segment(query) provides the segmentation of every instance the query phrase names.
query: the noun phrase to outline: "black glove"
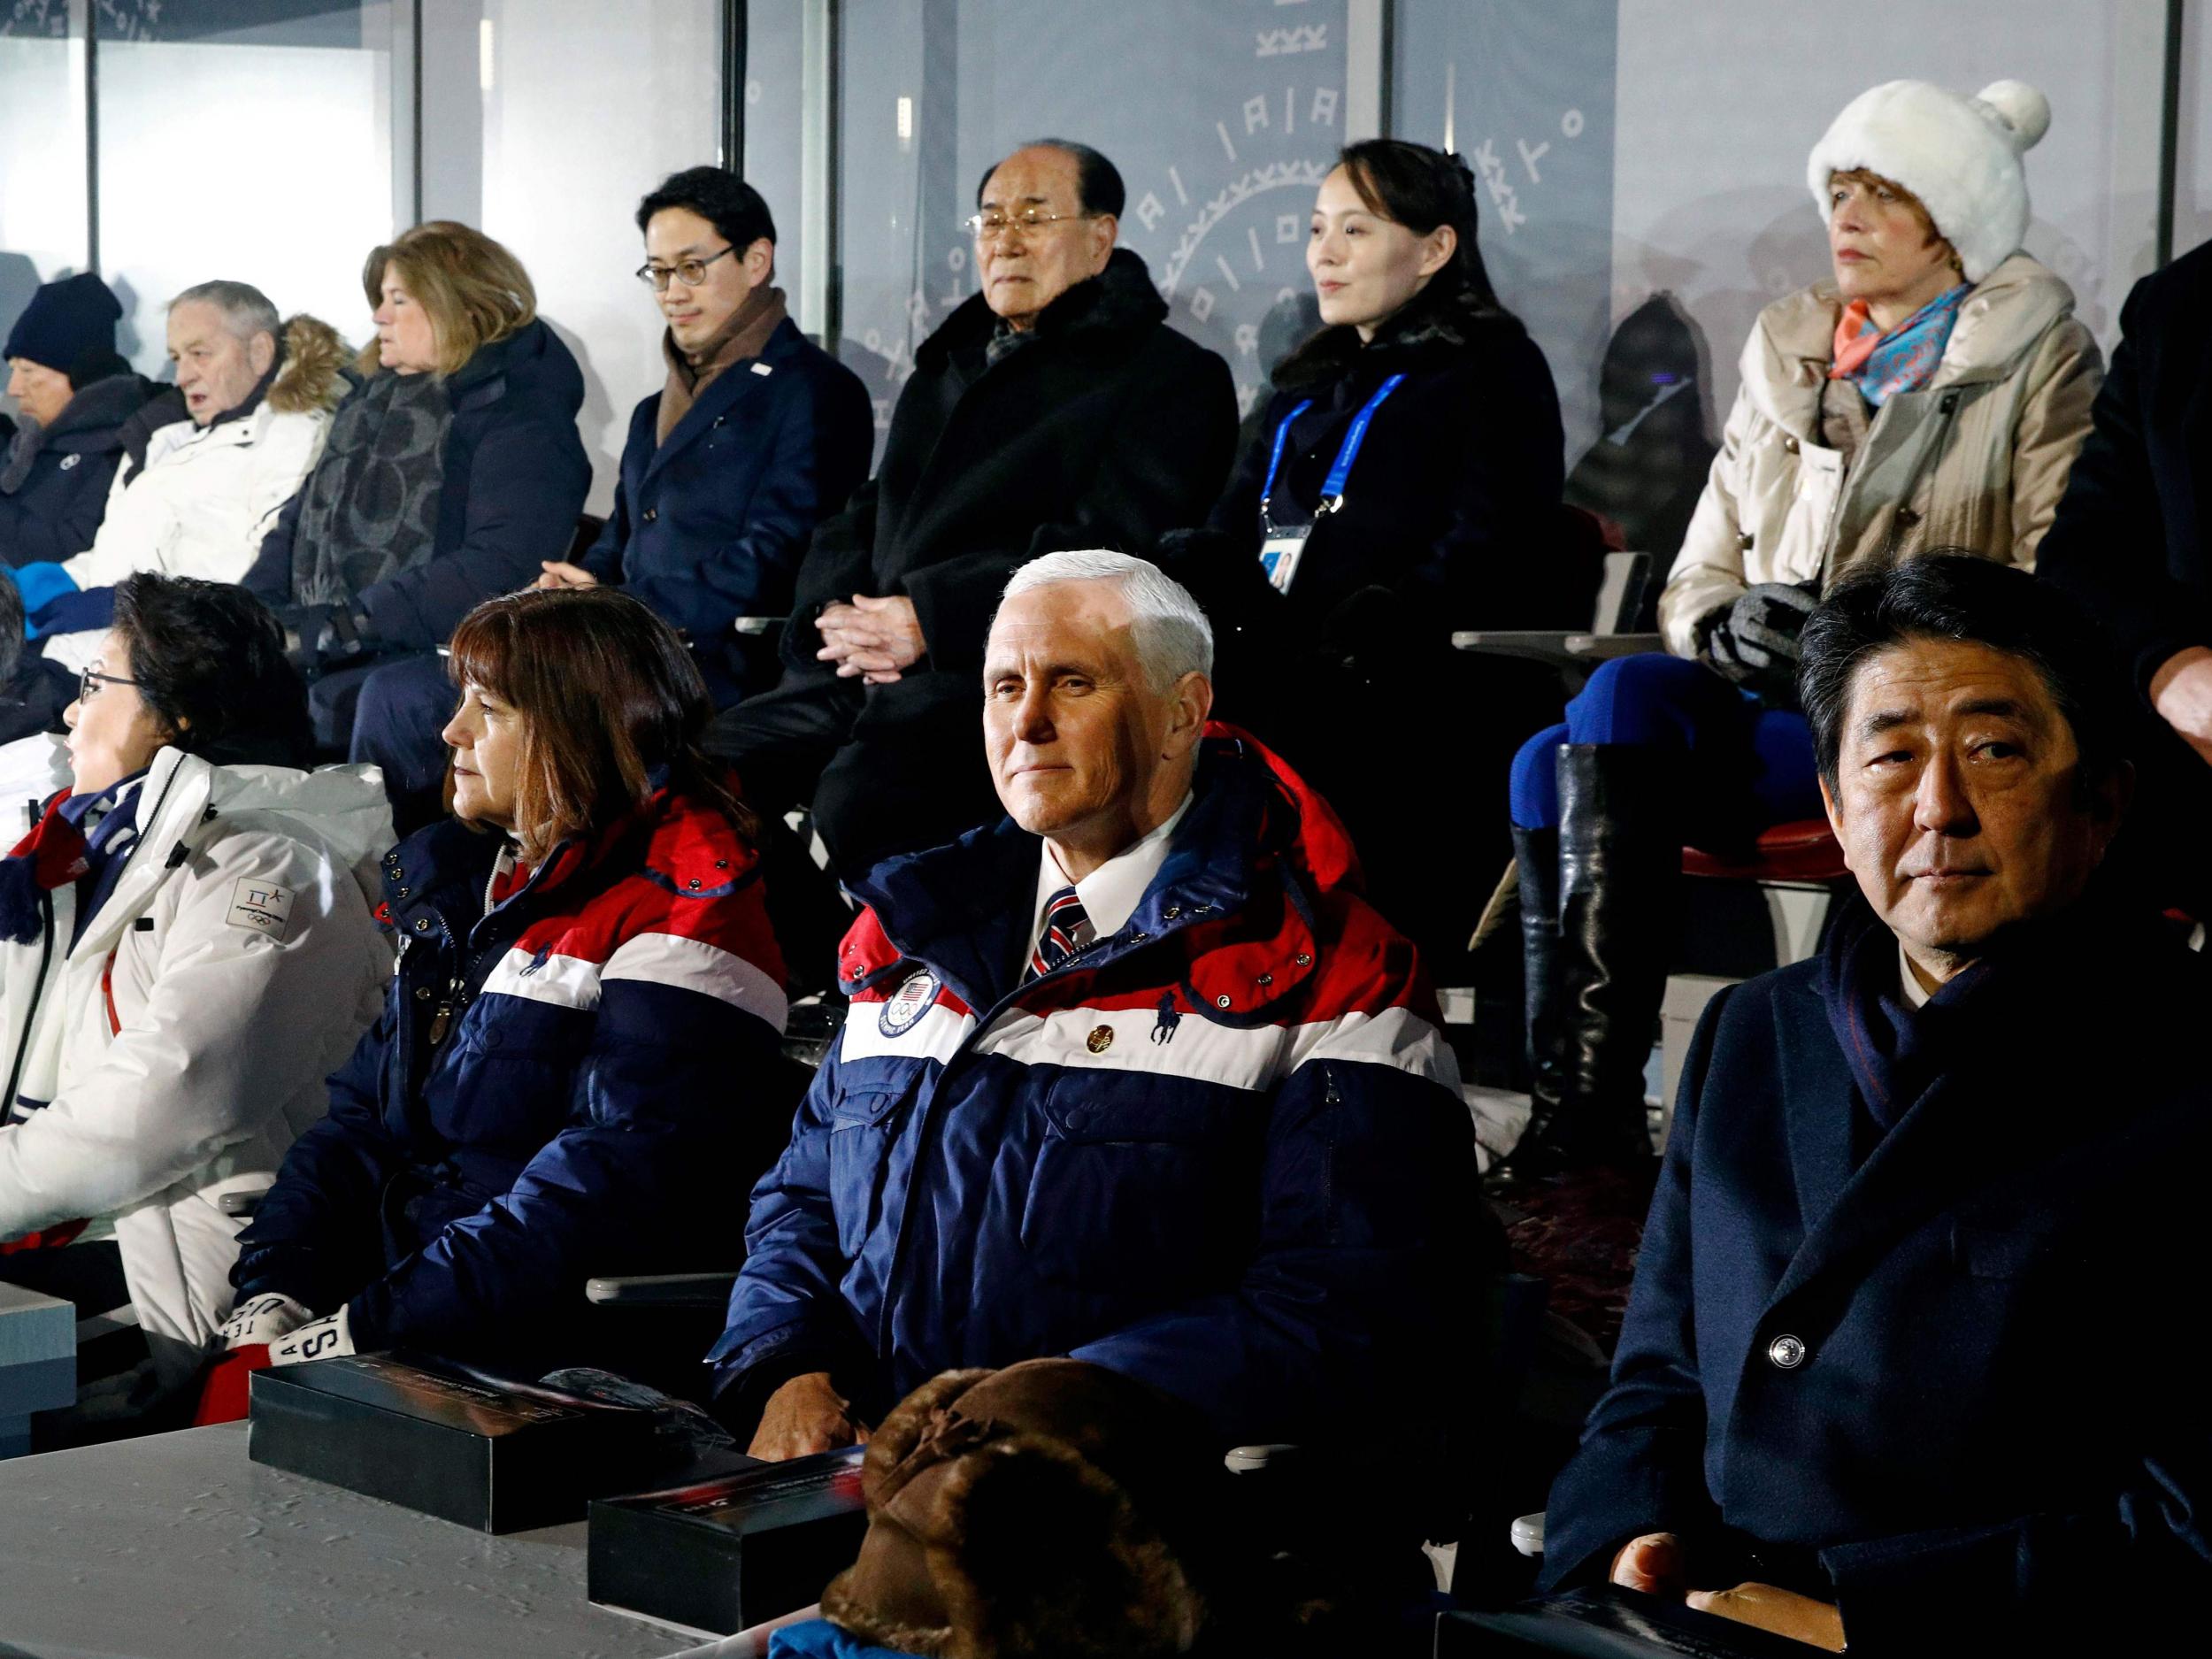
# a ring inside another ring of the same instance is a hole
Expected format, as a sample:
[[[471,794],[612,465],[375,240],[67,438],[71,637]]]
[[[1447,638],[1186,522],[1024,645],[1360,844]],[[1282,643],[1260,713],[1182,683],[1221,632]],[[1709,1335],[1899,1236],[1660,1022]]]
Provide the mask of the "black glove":
[[[278,610],[274,614],[285,631],[286,655],[304,679],[311,681],[373,652],[373,642],[366,637],[366,618],[348,603],[295,606]]]
[[[1807,618],[1818,604],[1817,596],[1807,588],[1784,583],[1763,583],[1751,588],[1724,610],[1711,612],[1701,626],[1704,638],[1701,655],[1710,666],[1733,683],[1763,695],[1793,698],[1800,655],[1799,637]]]
[[[1320,642],[1324,655],[1348,666],[1375,665],[1388,662],[1402,663],[1417,651],[1420,640],[1417,618],[1409,616],[1395,594],[1386,587],[1372,585],[1356,589],[1333,608],[1321,626]]]

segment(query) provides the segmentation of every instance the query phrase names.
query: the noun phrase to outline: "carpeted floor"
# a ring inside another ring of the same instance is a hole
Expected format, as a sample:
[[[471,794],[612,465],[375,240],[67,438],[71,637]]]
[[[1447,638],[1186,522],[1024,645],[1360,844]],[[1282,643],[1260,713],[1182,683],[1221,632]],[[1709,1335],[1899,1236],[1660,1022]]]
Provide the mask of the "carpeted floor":
[[[1515,1271],[1541,1277],[1549,1287],[1549,1310],[1578,1327],[1609,1356],[1620,1330],[1652,1187],[1652,1177],[1600,1169],[1528,1182],[1492,1202],[1507,1231]]]

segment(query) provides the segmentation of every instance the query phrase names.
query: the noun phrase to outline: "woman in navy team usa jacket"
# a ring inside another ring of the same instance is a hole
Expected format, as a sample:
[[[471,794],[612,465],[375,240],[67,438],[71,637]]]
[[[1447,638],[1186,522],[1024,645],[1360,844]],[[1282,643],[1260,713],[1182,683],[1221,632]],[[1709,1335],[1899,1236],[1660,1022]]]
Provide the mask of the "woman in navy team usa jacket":
[[[785,1011],[782,968],[764,910],[749,820],[693,746],[709,710],[698,673],[672,630],[626,595],[597,588],[525,592],[487,602],[456,631],[450,659],[461,703],[449,726],[452,816],[405,840],[384,860],[384,909],[403,950],[382,1017],[332,1084],[329,1117],[301,1137],[242,1240],[231,1346],[273,1344],[273,1363],[406,1345],[526,1371],[589,1357],[595,1340],[581,1291],[588,1276],[672,1270],[733,1255],[711,1222],[765,1110],[782,1126],[788,1097],[767,1103]]]

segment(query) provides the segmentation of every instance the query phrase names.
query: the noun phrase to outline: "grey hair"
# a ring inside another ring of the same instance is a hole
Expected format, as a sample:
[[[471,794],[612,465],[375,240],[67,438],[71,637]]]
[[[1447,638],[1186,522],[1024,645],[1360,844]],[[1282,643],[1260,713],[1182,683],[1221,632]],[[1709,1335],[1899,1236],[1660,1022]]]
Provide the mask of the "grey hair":
[[[1021,593],[1052,584],[1084,581],[1111,581],[1130,609],[1132,640],[1150,686],[1156,692],[1165,692],[1187,673],[1212,674],[1214,634],[1203,611],[1186,588],[1148,561],[1110,549],[1084,549],[1053,552],[1032,560],[1017,570],[1002,592],[1001,603]]]
[[[171,311],[182,304],[203,302],[214,307],[222,316],[228,331],[242,341],[250,341],[257,334],[280,336],[280,320],[275,306],[258,288],[243,282],[217,280],[198,284],[180,293],[168,304]]]

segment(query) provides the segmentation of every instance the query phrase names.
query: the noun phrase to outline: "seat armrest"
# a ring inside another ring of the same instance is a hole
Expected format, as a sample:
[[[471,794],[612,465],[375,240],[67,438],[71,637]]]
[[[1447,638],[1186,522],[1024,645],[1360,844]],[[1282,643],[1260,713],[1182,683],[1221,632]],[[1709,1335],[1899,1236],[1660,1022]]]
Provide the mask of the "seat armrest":
[[[1297,1460],[1301,1448],[1292,1443],[1240,1445],[1225,1455],[1225,1467],[1233,1473],[1244,1474],[1277,1471]]]
[[[256,1214],[265,1194],[262,1191],[250,1192],[236,1192],[223,1194],[218,1198],[218,1208],[222,1215],[232,1217],[250,1217]]]
[[[630,1307],[718,1307],[726,1304],[738,1276],[735,1271],[711,1272],[632,1276],[595,1277],[587,1280],[586,1299],[595,1305]]]
[[[740,616],[733,623],[733,631],[740,635],[752,636],[764,635],[772,628],[779,627],[786,618],[780,617]]]
[[[1477,654],[1532,660],[1563,667],[1571,666],[1580,659],[1569,649],[1569,641],[1578,636],[1562,631],[1526,630],[1484,630],[1477,631],[1455,631],[1451,637],[1455,649]]]
[[[1544,1555],[1546,1520],[1545,1511],[1517,1517],[1510,1525],[1509,1536],[1513,1549],[1525,1557],[1540,1558]]]
[[[1627,633],[1608,634],[1583,634],[1566,636],[1563,647],[1572,660],[1588,662],[1641,654],[1663,653],[1666,648],[1663,634],[1656,633]]]

